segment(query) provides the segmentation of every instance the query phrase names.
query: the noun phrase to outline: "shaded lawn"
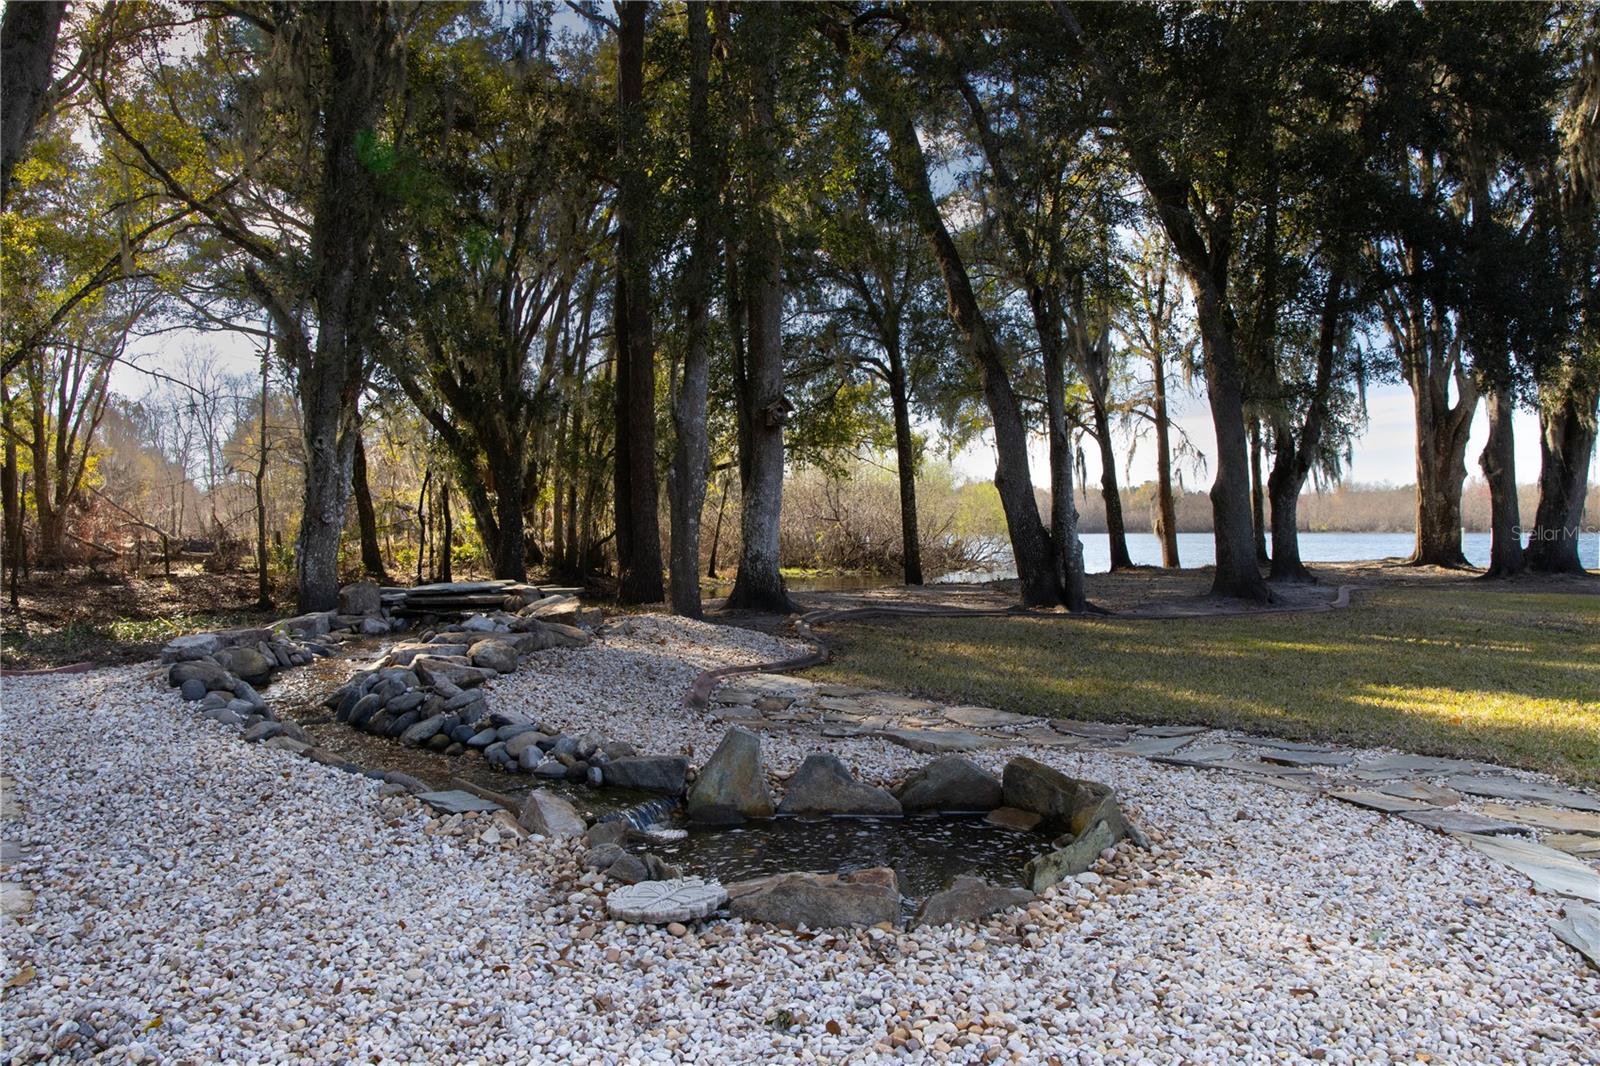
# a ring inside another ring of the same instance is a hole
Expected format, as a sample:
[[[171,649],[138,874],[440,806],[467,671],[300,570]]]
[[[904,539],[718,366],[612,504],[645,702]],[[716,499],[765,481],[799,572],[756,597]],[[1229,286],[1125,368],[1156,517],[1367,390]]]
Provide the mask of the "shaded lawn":
[[[905,619],[827,627],[836,660],[815,672],[829,680],[1043,715],[1118,722],[1198,724],[1277,736],[1479,759],[1551,772],[1583,784],[1600,784],[1600,596],[1442,587],[1357,591],[1348,610],[1319,614],[1165,620],[1031,618]]]

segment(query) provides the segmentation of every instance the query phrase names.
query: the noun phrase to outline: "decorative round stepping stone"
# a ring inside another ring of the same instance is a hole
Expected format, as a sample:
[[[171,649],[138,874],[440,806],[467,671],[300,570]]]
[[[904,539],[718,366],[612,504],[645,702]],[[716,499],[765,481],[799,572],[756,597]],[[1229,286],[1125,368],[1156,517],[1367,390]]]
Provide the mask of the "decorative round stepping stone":
[[[695,877],[655,881],[646,881],[617,888],[607,897],[607,910],[614,917],[623,921],[656,924],[687,921],[705,917],[727,902],[728,895],[720,884]]]

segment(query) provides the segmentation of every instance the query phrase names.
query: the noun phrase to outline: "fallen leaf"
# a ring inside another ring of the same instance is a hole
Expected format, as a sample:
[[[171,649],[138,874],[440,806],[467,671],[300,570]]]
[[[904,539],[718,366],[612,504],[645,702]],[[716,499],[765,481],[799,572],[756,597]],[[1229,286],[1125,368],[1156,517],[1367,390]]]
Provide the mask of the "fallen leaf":
[[[6,981],[4,987],[8,989],[18,988],[32,981],[36,976],[36,970],[31,966],[24,966],[19,971]]]

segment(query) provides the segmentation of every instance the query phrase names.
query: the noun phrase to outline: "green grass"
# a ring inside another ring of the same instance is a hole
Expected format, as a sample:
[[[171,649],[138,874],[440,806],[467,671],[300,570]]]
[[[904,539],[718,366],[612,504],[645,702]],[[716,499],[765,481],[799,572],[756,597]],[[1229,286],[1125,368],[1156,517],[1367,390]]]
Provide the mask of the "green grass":
[[[1048,716],[1121,722],[1197,724],[1280,736],[1486,760],[1550,772],[1584,784],[1600,784],[1600,596],[1439,587],[1357,592],[1348,610],[1317,614],[1171,620],[1028,618],[921,619],[828,627],[836,660],[818,671],[826,679]]]

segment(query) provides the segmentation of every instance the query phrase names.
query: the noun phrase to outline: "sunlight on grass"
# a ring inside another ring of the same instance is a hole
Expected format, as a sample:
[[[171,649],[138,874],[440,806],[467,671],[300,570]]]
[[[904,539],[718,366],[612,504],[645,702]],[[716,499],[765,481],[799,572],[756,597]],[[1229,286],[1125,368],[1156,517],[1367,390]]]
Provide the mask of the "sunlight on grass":
[[[1583,782],[1600,782],[1600,596],[1437,588],[1388,590],[1359,594],[1350,610],[1319,614],[1137,621],[1059,618],[932,618],[830,627],[837,659],[820,671],[826,678],[1042,715],[1131,722],[1189,723],[1356,745],[1388,746],[1549,770]]]

